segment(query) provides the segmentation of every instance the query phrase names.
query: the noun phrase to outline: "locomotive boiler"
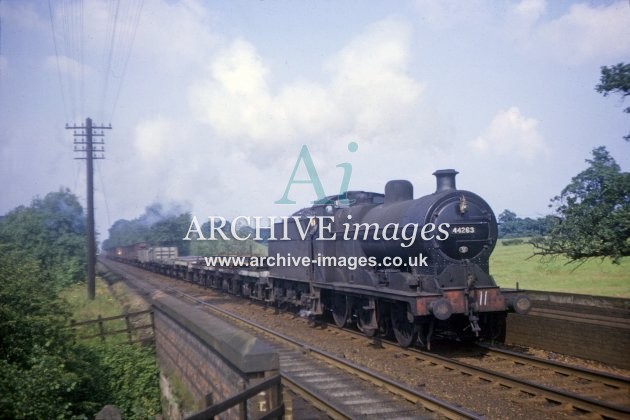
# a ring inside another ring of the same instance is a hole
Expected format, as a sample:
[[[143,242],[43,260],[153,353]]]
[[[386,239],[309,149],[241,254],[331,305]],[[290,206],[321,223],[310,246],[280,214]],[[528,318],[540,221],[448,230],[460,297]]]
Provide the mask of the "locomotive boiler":
[[[277,264],[269,268],[269,276],[273,281],[269,301],[307,303],[311,314],[322,315],[329,311],[335,323],[341,327],[353,321],[366,335],[393,334],[401,346],[409,346],[418,339],[427,346],[435,335],[452,335],[462,338],[503,340],[505,333],[505,320],[508,310],[526,314],[531,305],[527,297],[516,290],[499,288],[489,272],[489,259],[497,240],[497,221],[491,208],[481,197],[471,192],[456,189],[455,170],[447,169],[434,172],[438,186],[434,193],[414,199],[412,183],[398,180],[386,183],[384,194],[361,191],[349,191],[341,195],[328,197],[296,213],[273,230],[285,232],[282,240],[269,240],[269,256],[303,258],[308,264]]]

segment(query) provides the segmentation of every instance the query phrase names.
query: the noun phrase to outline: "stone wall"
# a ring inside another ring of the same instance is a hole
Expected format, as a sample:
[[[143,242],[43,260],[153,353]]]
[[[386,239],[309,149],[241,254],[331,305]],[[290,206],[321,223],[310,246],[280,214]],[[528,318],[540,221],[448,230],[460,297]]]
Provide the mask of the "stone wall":
[[[235,328],[224,321],[173,297],[157,292],[152,295],[154,314],[156,351],[161,370],[167,379],[174,394],[181,394],[183,390],[188,395],[179,397],[184,414],[190,414],[238,394],[249,386],[278,373],[278,355],[271,346],[248,334]],[[218,418],[243,418],[247,409],[247,417],[260,416],[260,411],[274,407],[277,394],[267,392],[251,400],[247,407],[243,404],[229,410]],[[165,407],[164,412],[176,417],[173,410]]]
[[[509,314],[507,321],[507,332],[506,343],[529,346],[563,354],[589,359],[628,369],[630,368],[630,358],[627,354],[627,350],[630,346],[630,300],[627,299],[554,292],[524,291],[532,301],[532,309],[528,315]]]

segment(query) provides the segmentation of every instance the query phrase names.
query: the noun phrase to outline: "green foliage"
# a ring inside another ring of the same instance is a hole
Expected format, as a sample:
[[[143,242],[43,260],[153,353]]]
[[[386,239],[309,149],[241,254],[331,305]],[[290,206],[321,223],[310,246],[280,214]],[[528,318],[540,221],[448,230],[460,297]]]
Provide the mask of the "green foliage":
[[[622,172],[604,146],[593,149],[593,160],[586,160],[591,166],[575,176],[569,185],[563,189],[560,195],[551,200],[557,206],[555,210],[560,220],[551,229],[548,235],[534,244],[537,250],[536,254],[549,256],[564,255],[573,261],[586,259],[594,257],[611,258],[613,262],[618,263],[621,257],[630,255],[630,173]]]
[[[95,362],[101,371],[100,380],[107,388],[107,403],[116,405],[121,411],[125,419],[136,419],[153,418],[161,410],[157,363],[153,348],[127,344],[128,336],[124,333],[119,335],[110,335],[105,338],[105,342],[101,341],[100,337],[81,341],[97,358]],[[84,291],[84,286],[74,285],[63,290],[61,294],[67,302],[67,306],[72,311],[74,320],[95,320],[99,314],[103,317],[120,315],[124,310],[121,304],[115,300],[103,280],[97,277],[97,291],[95,300],[89,300]],[[98,334],[97,324],[75,327],[76,333],[80,336]],[[125,330],[126,322],[122,319],[105,322],[105,331]],[[147,314],[140,317],[134,317],[132,321],[144,325],[149,324],[151,317]],[[136,309],[146,309],[146,307]]]
[[[500,223],[508,223],[513,221],[517,219],[517,214],[507,209],[505,209],[497,218]]]
[[[616,93],[621,95],[622,99],[629,95],[630,95],[630,64],[620,63],[610,67],[604,66],[601,67],[601,74],[600,83],[595,88],[597,92],[603,94],[605,97],[612,93]],[[630,134],[623,136],[625,140],[630,141]],[[624,112],[630,113],[630,106],[624,109]]]
[[[132,245],[141,242],[146,242],[149,234],[149,226],[142,223],[135,219],[130,221],[124,219],[120,219],[115,222],[109,230],[109,238],[103,242],[103,248],[107,249]]]
[[[160,246],[177,246],[179,255],[189,255],[189,246],[190,242],[181,240],[188,230],[191,219],[190,213],[183,213],[177,216],[170,216],[153,224],[150,228],[148,238],[149,245]]]
[[[31,359],[28,367],[22,367],[0,359],[0,411],[5,416],[11,418],[62,418],[85,415],[91,417],[102,407],[107,400],[106,384],[99,383],[102,374],[92,352],[88,348],[77,346],[72,347],[72,353],[61,355],[51,354],[48,349],[35,348],[30,351]]]
[[[546,234],[549,227],[550,222],[548,218],[540,218],[536,219],[528,218],[521,218],[517,217],[516,213],[506,209],[498,217],[499,226],[498,233],[498,238],[503,238],[526,237],[542,235]]]
[[[66,328],[68,315],[62,303],[57,300],[53,285],[45,280],[48,274],[40,269],[38,262],[26,255],[4,249],[0,255],[0,413],[7,418],[43,418],[66,417],[84,414],[91,416],[103,405],[107,394],[106,387],[98,380],[103,375],[94,353],[84,346],[75,343],[72,332]]]
[[[155,417],[160,411],[159,371],[153,350],[149,348],[132,345],[98,345],[101,360],[105,373],[105,377],[110,388],[110,397],[114,404],[120,408],[124,418],[129,419],[142,419]]]
[[[75,196],[66,190],[48,194],[44,199],[34,199],[30,207],[18,207],[0,219],[0,418],[91,418],[107,403],[117,404],[123,409],[126,418],[145,418],[154,416],[159,410],[159,391],[155,359],[150,350],[132,346],[117,348],[103,348],[101,343],[90,345],[76,340],[73,330],[68,328],[69,313],[67,303],[58,298],[57,292],[63,286],[84,279],[86,230],[82,209]]]
[[[46,348],[63,348],[64,344],[68,339],[68,334],[64,333],[64,329],[68,315],[64,308],[57,302],[55,292],[50,283],[46,281],[46,275],[40,268],[38,263],[31,257],[3,249],[0,256],[0,346],[3,350],[2,358],[10,362],[23,366],[28,365],[29,352],[33,347]]]
[[[120,219],[115,222],[109,230],[109,237],[103,244],[104,249],[129,246],[138,243],[145,242],[152,246],[177,246],[179,255],[189,255],[189,243],[182,240],[189,228],[191,217],[189,213],[180,211],[180,206],[174,205],[170,210],[166,210],[161,204],[156,203],[147,207],[144,214],[133,220]]]
[[[53,282],[58,288],[73,282],[81,281],[85,278],[86,256],[86,228],[83,210],[76,197],[65,188],[57,192],[47,194],[43,199],[36,198],[29,207],[21,206],[13,210],[0,220],[0,244],[6,245],[9,249],[19,251],[31,256],[39,261],[42,269],[49,275],[44,280]]]
[[[519,245],[524,243],[526,241],[523,239],[519,238],[516,238],[512,239],[506,239],[501,241],[502,245],[507,246]]]

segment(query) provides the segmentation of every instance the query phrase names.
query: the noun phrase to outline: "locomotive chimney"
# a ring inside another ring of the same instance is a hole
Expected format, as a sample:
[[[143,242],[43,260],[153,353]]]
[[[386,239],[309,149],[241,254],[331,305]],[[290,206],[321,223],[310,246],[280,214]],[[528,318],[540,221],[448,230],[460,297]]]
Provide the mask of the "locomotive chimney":
[[[385,204],[387,204],[400,201],[413,200],[413,186],[410,181],[404,180],[393,180],[388,182],[385,187]]]
[[[455,178],[458,173],[456,170],[450,169],[444,169],[442,170],[436,170],[433,174],[436,178],[437,187],[436,192],[437,193],[448,190],[452,190],[456,189],[456,185]]]

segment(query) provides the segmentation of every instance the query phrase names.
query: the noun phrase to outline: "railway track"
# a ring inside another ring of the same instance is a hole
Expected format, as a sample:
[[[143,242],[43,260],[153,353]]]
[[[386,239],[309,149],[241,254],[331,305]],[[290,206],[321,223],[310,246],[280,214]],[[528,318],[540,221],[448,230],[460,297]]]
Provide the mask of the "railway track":
[[[477,348],[470,353],[449,357],[414,349],[403,349],[389,342],[378,340],[378,345],[382,347],[380,358],[404,359],[407,364],[413,365],[426,376],[435,375],[440,371],[450,372],[451,376],[461,382],[463,378],[486,387],[491,392],[503,392],[506,400],[511,399],[515,393],[519,398],[533,401],[555,415],[583,415],[607,418],[628,418],[630,414],[628,403],[630,392],[628,378],[616,377],[531,357],[494,348]],[[417,398],[429,396],[424,393],[418,393],[415,387],[393,385],[382,381],[384,376],[376,374],[372,383],[379,387],[397,386],[397,398],[419,404]],[[327,358],[326,365],[347,364],[346,354],[341,357],[318,350],[313,346],[302,343],[293,343],[302,355],[308,354],[319,359]],[[285,360],[281,355],[281,364],[286,363],[287,369],[295,364],[303,377],[311,377],[320,382],[331,380],[331,373],[317,373],[321,367],[301,367],[299,363],[289,357]],[[327,330],[341,339],[369,341],[364,335],[345,329],[330,328]],[[180,290],[167,286],[173,292],[189,299],[196,305],[207,306],[202,293],[185,293]],[[447,417],[473,416],[477,414],[465,412],[459,413],[442,414]],[[355,385],[341,384],[336,390],[343,394],[344,390],[354,389]],[[370,406],[386,404],[364,398],[364,405]],[[355,371],[350,375],[361,378],[366,374]],[[263,326],[254,326],[266,329],[265,334],[277,334]],[[347,396],[369,395],[356,391]],[[279,334],[281,339],[287,341],[296,340]],[[429,412],[439,409],[432,405],[427,405]],[[286,383],[290,386],[289,372]],[[237,322],[252,322],[242,319]],[[235,314],[226,314],[223,316],[235,316]],[[387,357],[384,352],[390,353]]]
[[[605,326],[615,328],[622,330],[626,330],[626,332],[630,332],[630,319],[621,317],[614,317],[607,315],[603,315],[579,312],[576,310],[572,311],[560,310],[552,308],[540,307],[533,307],[529,314],[531,316],[538,316],[555,319],[563,321],[568,321],[579,322],[585,324],[591,324],[597,326]]]
[[[563,406],[577,414],[588,414],[600,417],[617,419],[630,418],[630,378],[620,376],[564,364],[494,347],[480,345],[470,347],[471,351],[462,356],[448,357],[414,348],[402,349],[392,341],[383,340],[378,344],[385,349],[393,351],[403,357],[423,364],[457,371],[466,376],[471,376],[509,390],[515,390],[530,397],[538,397],[552,406]],[[360,332],[344,329],[349,334],[366,339]]]
[[[547,363],[543,360],[501,351],[497,349],[491,349],[491,360],[486,360],[481,363],[464,362],[455,358],[442,356],[413,349],[414,357],[425,363],[439,363],[448,368],[458,369],[463,375],[473,375],[482,380],[492,381],[502,388],[513,389],[530,396],[540,398],[552,406],[563,406],[577,414],[587,414],[605,418],[629,418],[630,408],[627,404],[630,391],[630,383],[628,379],[554,363]],[[547,370],[555,376],[556,382],[542,378],[542,372],[533,372],[532,368]],[[499,364],[498,358],[510,363],[507,369],[503,368],[506,364]],[[573,386],[576,382],[574,378],[585,381],[579,387]],[[611,402],[609,398],[619,401],[624,399],[626,406],[618,402]],[[471,360],[481,361],[477,357]],[[594,391],[587,387],[595,387]]]
[[[283,385],[332,418],[397,419],[436,418],[463,419],[477,419],[482,417],[455,404],[436,398],[348,361],[277,332],[211,304],[197,294],[191,294],[170,286],[156,285],[152,280],[140,279],[129,270],[125,270],[116,263],[115,270],[134,282],[132,287],[147,294],[152,293],[145,287],[139,287],[139,282],[149,283],[154,290],[160,290],[185,300],[198,307],[218,315],[264,338],[278,349],[280,363],[280,371]]]
[[[499,363],[501,359],[519,369],[526,369],[533,367],[545,369],[553,373],[557,378],[565,379],[574,383],[570,388],[576,390],[580,388],[590,388],[599,392],[593,392],[591,397],[597,399],[617,401],[621,406],[625,402],[627,405],[630,401],[630,378],[622,376],[566,364],[504,349],[488,346],[481,346],[487,353],[485,354],[499,360],[495,363]]]

